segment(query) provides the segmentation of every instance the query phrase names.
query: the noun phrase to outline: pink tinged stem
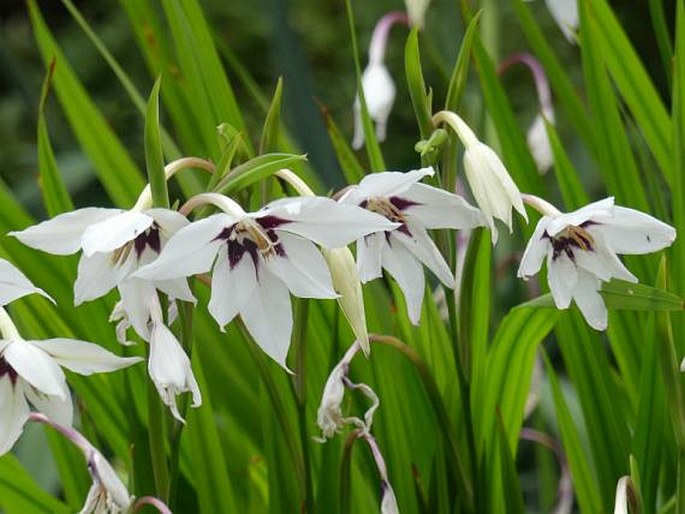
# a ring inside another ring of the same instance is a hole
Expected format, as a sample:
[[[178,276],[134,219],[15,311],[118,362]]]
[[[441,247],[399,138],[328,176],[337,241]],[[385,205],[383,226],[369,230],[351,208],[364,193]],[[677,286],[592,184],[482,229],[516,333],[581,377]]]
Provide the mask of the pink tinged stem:
[[[409,26],[409,19],[406,13],[401,11],[391,11],[384,15],[377,23],[374,29],[369,47],[369,63],[381,63],[384,59],[389,32],[393,25],[399,23]]]
[[[552,450],[556,457],[559,463],[561,474],[559,481],[557,496],[557,501],[552,512],[556,514],[564,514],[570,511],[570,506],[572,506],[574,496],[569,466],[564,452],[559,442],[547,434],[530,428],[521,428],[519,439],[526,440],[540,444]]]
[[[362,431],[359,436],[360,438],[365,440],[368,444],[375,462],[382,482],[388,482],[387,466],[384,458],[382,454],[375,438],[367,431]]]
[[[156,508],[160,513],[165,514],[172,514],[172,512],[166,504],[161,500],[155,497],[149,496],[143,496],[137,500],[133,508],[133,512],[138,512],[142,507],[144,505],[150,505]]]
[[[513,64],[520,63],[528,67],[532,74],[536,88],[541,111],[548,118],[553,109],[552,106],[551,92],[548,79],[540,62],[530,54],[521,52],[522,53],[515,53],[510,55],[502,61],[498,69],[498,73],[500,76],[510,68]]]
[[[59,424],[49,419],[45,414],[38,412],[31,412],[29,415],[29,421],[43,423],[51,427],[63,435],[86,454],[90,451],[95,449],[93,445],[79,432],[72,428],[69,428]]]

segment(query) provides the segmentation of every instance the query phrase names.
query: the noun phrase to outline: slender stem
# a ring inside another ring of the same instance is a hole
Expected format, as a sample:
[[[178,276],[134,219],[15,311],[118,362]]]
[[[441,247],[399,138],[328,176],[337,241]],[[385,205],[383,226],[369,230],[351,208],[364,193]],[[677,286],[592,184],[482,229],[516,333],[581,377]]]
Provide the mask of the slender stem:
[[[164,429],[165,411],[154,383],[148,373],[147,380],[148,414],[148,435],[150,450],[150,454],[155,485],[156,496],[167,501],[169,494],[169,472],[165,449],[165,433]],[[148,346],[148,360],[149,358],[149,344]]]
[[[377,23],[374,29],[369,47],[369,62],[379,63],[383,61],[385,54],[389,32],[393,25],[399,23],[409,25],[409,19],[406,13],[401,11],[392,11],[385,14]]]
[[[14,339],[16,340],[21,339],[20,335],[17,329],[9,315],[6,310],[2,307],[0,307],[0,333],[3,339],[8,340]]]
[[[155,497],[149,496],[144,496],[139,498],[134,505],[133,510],[134,512],[138,512],[145,504],[150,505],[157,509],[161,514],[172,514],[172,512],[166,504],[159,499]]]
[[[241,219],[246,213],[239,204],[230,198],[221,194],[208,192],[210,193],[201,193],[190,198],[179,210],[180,213],[186,215],[194,209],[200,206],[207,205],[214,205],[226,213]]]
[[[531,194],[522,193],[521,197],[524,203],[529,205],[535,209],[544,216],[555,217],[562,215],[562,212],[550,203],[543,199]]]
[[[536,89],[540,108],[547,118],[550,118],[550,113],[553,117],[551,89],[547,77],[541,64],[535,57],[530,54],[523,52],[508,55],[501,63],[498,69],[498,74],[501,75],[512,65],[518,63],[522,63],[531,71]]]

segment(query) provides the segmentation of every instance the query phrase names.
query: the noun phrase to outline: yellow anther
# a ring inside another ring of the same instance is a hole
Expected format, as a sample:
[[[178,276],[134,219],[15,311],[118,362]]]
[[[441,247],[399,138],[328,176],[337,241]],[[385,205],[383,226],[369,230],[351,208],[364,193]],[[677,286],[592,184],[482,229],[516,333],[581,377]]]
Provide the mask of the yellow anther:
[[[564,231],[564,235],[575,242],[578,246],[580,248],[585,251],[591,250],[594,244],[594,240],[592,236],[584,229],[580,227],[576,226],[568,226]]]
[[[374,197],[367,200],[366,209],[381,215],[392,221],[400,223],[405,223],[406,219],[402,212],[385,197]]]

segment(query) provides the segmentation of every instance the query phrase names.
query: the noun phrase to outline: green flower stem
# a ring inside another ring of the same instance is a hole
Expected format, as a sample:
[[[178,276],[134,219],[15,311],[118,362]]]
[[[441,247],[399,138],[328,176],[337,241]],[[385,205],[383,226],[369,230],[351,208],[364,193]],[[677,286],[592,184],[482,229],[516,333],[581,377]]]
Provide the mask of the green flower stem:
[[[454,466],[459,489],[457,495],[464,503],[465,512],[475,513],[473,480],[469,478],[461,458],[457,442],[451,429],[451,423],[438,388],[430,371],[420,358],[415,350],[400,340],[392,336],[372,334],[369,336],[370,342],[389,346],[399,351],[413,364],[424,387],[437,419],[438,426],[442,433],[445,442],[449,451],[448,466]],[[467,398],[465,402],[465,409],[470,405]],[[473,434],[471,429],[471,438]]]

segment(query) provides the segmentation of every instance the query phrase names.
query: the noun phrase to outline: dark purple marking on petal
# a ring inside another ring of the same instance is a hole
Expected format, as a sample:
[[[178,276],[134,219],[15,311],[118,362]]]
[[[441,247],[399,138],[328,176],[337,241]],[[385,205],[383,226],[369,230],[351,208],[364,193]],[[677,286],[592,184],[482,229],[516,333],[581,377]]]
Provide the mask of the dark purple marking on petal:
[[[229,239],[233,233],[235,228],[235,225],[230,225],[232,226],[226,227],[212,240],[212,242],[218,240],[229,240]]]
[[[409,200],[404,198],[398,197],[393,196],[388,198],[389,202],[400,211],[403,211],[410,207],[414,206],[421,205],[420,203]]]
[[[574,264],[575,262],[575,250],[590,251],[594,251],[592,239],[583,235],[582,233],[576,232],[574,237],[560,236],[552,238],[546,233],[543,234],[543,238],[549,238],[553,249],[552,260],[555,261],[564,252]]]
[[[277,228],[285,224],[291,223],[292,221],[275,216],[271,215],[267,215],[259,218],[255,218],[255,220],[263,229],[268,230],[272,229]]]
[[[403,223],[402,225],[395,229],[395,230],[400,232],[413,239],[413,235],[406,224],[407,223]]]
[[[273,249],[278,257],[286,257],[286,253],[282,245],[279,240],[277,233],[272,229],[266,231],[267,236],[274,245]]]
[[[134,240],[134,249],[139,260],[146,247],[150,247],[156,254],[159,254],[161,250],[161,243],[159,233],[159,226],[154,222],[149,229],[137,236]]]
[[[6,375],[8,375],[9,379],[13,386],[15,385],[17,380],[18,375],[15,369],[10,366],[8,362],[2,357],[0,357],[0,380]]]

